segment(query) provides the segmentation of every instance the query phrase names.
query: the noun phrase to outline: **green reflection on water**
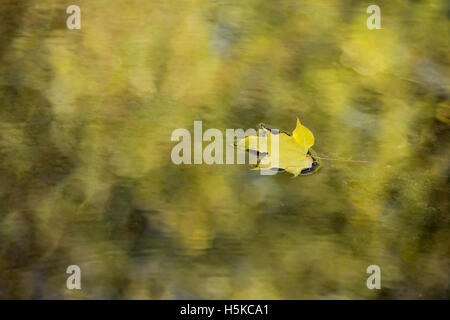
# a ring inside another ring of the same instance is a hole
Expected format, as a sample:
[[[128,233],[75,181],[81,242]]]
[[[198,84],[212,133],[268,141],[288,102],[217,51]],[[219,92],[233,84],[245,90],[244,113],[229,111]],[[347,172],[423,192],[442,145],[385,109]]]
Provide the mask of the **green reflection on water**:
[[[448,16],[444,1],[381,1],[382,30],[367,30],[365,6],[344,1],[250,1],[75,1],[82,9],[82,30],[66,30],[66,1],[32,1],[4,0],[0,8],[0,212],[0,298],[145,298],[160,299],[193,298],[301,299],[306,298],[448,298],[448,235],[449,83]],[[287,174],[262,176],[245,165],[174,165],[170,160],[172,130],[183,127],[192,130],[193,120],[203,120],[203,128],[254,128],[261,122],[290,132],[296,116],[315,133],[315,149],[321,156],[368,160],[364,163],[324,161],[318,174],[293,179]],[[66,268],[73,263],[82,268],[82,291],[65,290]],[[366,268],[373,264],[381,266],[382,290],[368,290]]]

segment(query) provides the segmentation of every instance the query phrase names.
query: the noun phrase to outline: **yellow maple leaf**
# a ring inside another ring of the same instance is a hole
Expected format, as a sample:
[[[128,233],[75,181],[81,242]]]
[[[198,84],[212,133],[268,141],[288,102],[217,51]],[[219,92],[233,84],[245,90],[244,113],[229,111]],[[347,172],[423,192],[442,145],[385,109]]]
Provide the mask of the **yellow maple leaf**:
[[[259,156],[257,166],[252,169],[260,170],[287,171],[295,176],[311,174],[317,171],[320,166],[319,160],[311,148],[314,144],[314,136],[310,130],[301,124],[297,117],[297,124],[292,134],[286,132],[268,128],[261,124],[258,136],[248,136],[238,141],[236,145],[238,148],[255,153]]]

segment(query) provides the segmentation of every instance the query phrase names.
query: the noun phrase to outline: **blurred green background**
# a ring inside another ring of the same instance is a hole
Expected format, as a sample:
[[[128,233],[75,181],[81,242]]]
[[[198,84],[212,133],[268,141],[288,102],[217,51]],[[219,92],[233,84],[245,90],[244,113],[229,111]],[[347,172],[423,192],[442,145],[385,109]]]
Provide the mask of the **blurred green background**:
[[[449,298],[449,118],[449,1],[385,1],[215,0],[150,0],[110,1],[0,0],[0,56],[0,299],[94,299],[407,299]],[[325,161],[318,174],[292,179],[290,175],[262,176],[245,165],[174,165],[170,160],[172,131],[178,128],[192,129],[194,120],[203,120],[203,128],[255,128],[260,122],[291,132],[297,115],[316,136],[315,150],[322,156],[369,161],[365,163]],[[66,290],[66,267],[75,263],[82,269],[82,290]],[[66,7],[74,3],[81,7],[81,30],[66,29]],[[373,3],[381,7],[381,30],[366,29],[366,8]],[[381,290],[368,290],[366,268],[373,264],[381,266]]]

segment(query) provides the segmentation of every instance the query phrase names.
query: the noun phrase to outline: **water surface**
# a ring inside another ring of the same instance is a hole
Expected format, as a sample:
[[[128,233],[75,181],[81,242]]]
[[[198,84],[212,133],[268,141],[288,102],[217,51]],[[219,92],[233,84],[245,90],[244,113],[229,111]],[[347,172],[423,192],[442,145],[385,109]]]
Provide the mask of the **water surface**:
[[[448,298],[449,250],[449,89],[448,4],[444,1],[379,1],[383,22],[381,30],[367,30],[365,5],[352,1],[204,1],[75,1],[81,7],[82,29],[67,30],[66,1],[29,1],[3,0],[0,6],[0,256],[0,298],[45,299],[409,299]],[[315,134],[315,150],[323,157],[363,160],[368,162],[323,161],[323,168],[315,175],[293,178],[287,173],[263,177],[245,165],[174,165],[171,160],[171,132],[178,128],[193,129],[194,120],[202,120],[205,129],[254,128],[261,123],[290,132],[295,126],[296,116]],[[82,271],[82,290],[66,290],[67,266],[78,265]],[[368,265],[379,265],[382,273],[382,290],[369,290],[366,286]]]

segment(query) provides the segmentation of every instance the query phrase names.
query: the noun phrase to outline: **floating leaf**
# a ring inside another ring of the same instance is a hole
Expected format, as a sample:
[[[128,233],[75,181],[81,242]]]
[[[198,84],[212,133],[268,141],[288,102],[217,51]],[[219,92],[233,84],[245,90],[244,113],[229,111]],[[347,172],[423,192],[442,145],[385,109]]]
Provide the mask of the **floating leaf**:
[[[297,117],[297,124],[295,129],[292,134],[292,135],[304,154],[306,154],[310,148],[314,145],[314,137],[311,131],[306,127],[301,124],[299,119]]]
[[[311,131],[300,123],[298,118],[296,127],[292,133],[292,135],[286,132],[268,128],[262,124],[258,136],[249,136],[238,141],[236,145],[239,148],[255,154],[259,157],[258,162],[254,170],[286,171],[293,174],[294,176],[310,174],[316,171],[320,167],[317,159],[313,156],[311,147],[314,143],[314,137]],[[279,146],[272,148],[272,144],[276,143],[277,140]]]

